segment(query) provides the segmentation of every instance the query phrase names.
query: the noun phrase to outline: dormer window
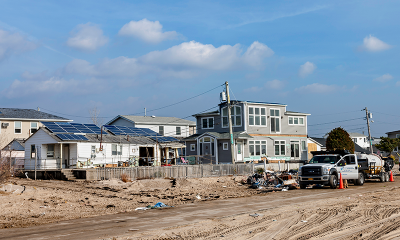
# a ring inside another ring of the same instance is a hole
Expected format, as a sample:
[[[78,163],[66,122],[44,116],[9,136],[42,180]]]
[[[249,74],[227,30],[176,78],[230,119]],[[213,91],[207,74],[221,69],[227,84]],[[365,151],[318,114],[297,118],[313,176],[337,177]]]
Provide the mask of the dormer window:
[[[212,117],[208,117],[206,118],[202,118],[202,129],[213,129],[214,127],[214,118]]]
[[[239,106],[234,106],[231,108],[231,112],[232,126],[235,127],[240,127],[242,124],[241,107]],[[228,108],[226,107],[224,108],[222,108],[222,127],[227,127],[229,126],[228,119]]]

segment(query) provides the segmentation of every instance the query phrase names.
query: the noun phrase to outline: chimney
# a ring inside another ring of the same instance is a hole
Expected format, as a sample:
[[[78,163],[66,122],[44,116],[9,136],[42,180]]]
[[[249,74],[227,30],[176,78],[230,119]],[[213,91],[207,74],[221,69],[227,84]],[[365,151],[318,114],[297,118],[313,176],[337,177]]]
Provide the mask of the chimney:
[[[144,117],[146,117],[146,108],[144,108]]]

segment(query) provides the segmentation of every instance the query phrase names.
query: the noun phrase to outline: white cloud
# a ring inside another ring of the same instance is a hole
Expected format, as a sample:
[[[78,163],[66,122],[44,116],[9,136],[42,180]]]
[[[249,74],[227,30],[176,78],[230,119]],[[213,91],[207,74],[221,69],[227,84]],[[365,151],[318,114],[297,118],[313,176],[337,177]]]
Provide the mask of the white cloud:
[[[263,59],[272,56],[274,53],[274,51],[268,47],[268,46],[257,41],[256,41],[252,43],[252,44],[247,50],[243,56],[243,57],[247,62],[248,64],[256,67],[257,66],[261,65],[263,61]]]
[[[299,72],[299,76],[303,78],[313,73],[316,68],[316,65],[315,64],[310,62],[306,62],[306,63],[300,66]]]
[[[139,21],[131,21],[123,26],[120,30],[118,34],[122,36],[130,36],[141,39],[143,41],[151,43],[158,43],[165,40],[175,39],[180,36],[174,31],[162,32],[162,26],[159,21],[150,21],[145,18]]]
[[[111,76],[124,76],[129,77],[136,76],[140,74],[154,74],[166,77],[172,77],[187,78],[201,74],[207,71],[221,71],[232,70],[246,67],[252,67],[261,65],[264,58],[271,55],[272,50],[260,43],[256,42],[251,45],[242,56],[239,43],[233,46],[227,45],[216,47],[210,44],[204,44],[194,41],[183,43],[162,51],[154,51],[137,58],[119,57],[112,59],[105,59],[96,65],[92,65],[88,62],[84,60],[72,60],[63,70],[69,74],[81,74],[91,76],[100,76],[104,77]],[[253,53],[254,48],[259,48],[261,53]]]
[[[294,90],[303,93],[327,93],[332,92],[338,89],[339,89],[339,87],[335,85],[327,85],[318,83],[315,83],[308,85],[297,88]]]
[[[268,89],[272,89],[276,90],[281,89],[284,87],[284,82],[276,79],[275,80],[269,81],[265,84],[265,87],[268,91]]]
[[[382,82],[383,83],[391,80],[392,78],[393,80],[393,76],[389,74],[385,74],[379,77],[374,79],[374,81]]]
[[[374,52],[386,50],[391,48],[392,46],[388,44],[373,36],[369,35],[370,36],[365,37],[363,41],[362,49],[365,49],[363,50]]]
[[[397,81],[396,84],[397,87],[400,87],[400,81]]]
[[[36,44],[30,41],[25,37],[17,33],[11,33],[0,29],[0,61],[1,61],[10,56],[14,54],[17,54],[35,49],[37,46]]]
[[[70,33],[71,37],[67,41],[67,46],[83,51],[94,51],[108,42],[108,38],[102,34],[103,32],[98,26],[91,23],[84,24],[80,24]]]
[[[245,92],[258,92],[262,90],[262,88],[255,86],[256,87],[252,87],[242,90]]]

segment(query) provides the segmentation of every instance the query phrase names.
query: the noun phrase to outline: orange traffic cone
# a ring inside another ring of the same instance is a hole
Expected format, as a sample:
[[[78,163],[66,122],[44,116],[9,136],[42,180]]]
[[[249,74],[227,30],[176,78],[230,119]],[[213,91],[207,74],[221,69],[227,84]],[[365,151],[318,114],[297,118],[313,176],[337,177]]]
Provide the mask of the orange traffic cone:
[[[340,172],[340,180],[338,181],[340,181],[339,185],[339,189],[344,189],[342,175]]]
[[[391,170],[390,173],[390,180],[388,181],[393,182],[394,182],[393,174]]]

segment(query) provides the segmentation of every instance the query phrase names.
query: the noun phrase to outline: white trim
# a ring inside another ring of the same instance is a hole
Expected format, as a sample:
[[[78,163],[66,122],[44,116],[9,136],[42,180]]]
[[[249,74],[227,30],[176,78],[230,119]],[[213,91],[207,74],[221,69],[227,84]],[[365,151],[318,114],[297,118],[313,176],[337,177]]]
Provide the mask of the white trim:
[[[14,130],[14,134],[22,134],[22,121],[14,121]],[[16,122],[20,122],[20,133],[17,133],[15,132],[16,128],[16,123],[15,125]]]
[[[253,140],[248,140],[248,144],[249,156],[267,156],[268,150],[268,143],[267,139],[251,139]],[[255,147],[256,145],[260,145],[260,155],[251,155],[250,148],[251,144],[252,145],[254,146],[254,153],[256,153],[256,147]],[[265,148],[266,146],[265,150],[266,150],[265,154],[262,154],[262,150],[261,146],[263,145],[262,142],[265,141]],[[258,144],[256,144],[256,140],[257,141],[261,142]],[[249,142],[253,141],[254,143],[252,144]]]
[[[223,150],[229,150],[228,143],[229,142],[224,142],[223,145]]]
[[[201,118],[201,127],[200,129],[214,129],[215,124],[215,120],[214,117],[205,117]],[[212,118],[213,120],[213,127],[211,128],[209,126],[209,122],[208,118],[209,119]],[[207,119],[207,128],[203,128],[203,119]]]
[[[291,126],[304,126],[305,124],[305,122],[304,117],[300,117],[288,116],[288,125]],[[296,124],[294,123],[294,119],[296,118],[298,119],[298,123]],[[300,119],[303,119],[303,124],[300,124]],[[292,125],[290,122],[290,118],[292,118],[292,123],[293,121]]]
[[[247,114],[248,125],[254,127],[268,127],[268,111],[267,107],[260,107],[248,106],[248,116]],[[260,125],[256,125],[255,122],[255,115],[256,116],[260,116]],[[265,125],[261,125],[261,117],[264,116],[265,116],[265,120],[266,124]],[[253,125],[250,125],[250,123],[249,119],[250,115],[254,117],[253,121],[254,123]],[[255,108],[256,108],[260,109],[260,114],[258,115],[255,114]],[[261,115],[261,110],[262,109],[265,109],[265,115]],[[250,114],[249,108],[253,108],[253,114]]]
[[[282,109],[276,108],[271,108],[267,109],[269,110],[269,115],[268,115],[270,119],[274,118],[278,118],[279,120],[279,131],[272,131],[271,126],[272,128],[272,123],[271,125],[269,129],[270,129],[270,133],[281,133],[282,129],[281,118],[281,112],[280,110]],[[274,116],[271,116],[270,111],[273,110],[279,110],[279,115],[278,117]]]
[[[243,125],[243,118],[244,114],[243,116],[242,106],[238,106],[234,105],[236,106],[232,106],[232,108],[237,107],[239,107],[241,110],[241,114],[239,114],[241,118],[241,124],[239,125],[234,125],[236,124],[236,120],[235,117],[239,115],[232,115],[231,113],[231,117],[234,117],[235,121],[235,124],[232,123],[232,127],[242,127]],[[225,107],[221,108],[221,128],[229,128],[229,118],[228,121],[228,126],[224,127],[223,124],[223,117],[224,119],[223,113],[223,109],[228,107]],[[228,116],[226,116],[228,119],[229,113]]]
[[[286,156],[286,151],[287,153],[286,148],[286,140],[275,140],[274,138],[273,142],[274,150],[274,156]],[[277,155],[275,151],[275,145],[276,147],[275,141],[279,142],[278,146],[279,145],[280,146],[282,145],[281,142],[285,142],[284,143],[285,154],[284,155],[280,154],[281,150],[279,147],[279,154]]]
[[[300,143],[301,151],[307,151],[307,140],[300,140]],[[303,144],[301,143],[305,142],[304,150],[303,148]]]

